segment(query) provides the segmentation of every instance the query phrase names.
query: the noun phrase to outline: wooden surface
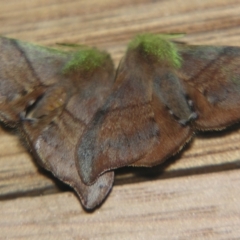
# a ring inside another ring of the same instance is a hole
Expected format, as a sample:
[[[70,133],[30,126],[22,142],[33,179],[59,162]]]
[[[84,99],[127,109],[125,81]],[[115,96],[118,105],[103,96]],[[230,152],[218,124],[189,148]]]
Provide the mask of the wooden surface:
[[[13,131],[0,130],[0,239],[240,239],[240,127],[236,126],[223,132],[200,134],[191,143],[186,146],[184,151],[161,166],[150,169],[140,169],[130,168],[117,171],[115,185],[110,195],[101,207],[92,213],[85,212],[72,190],[59,182],[48,173],[38,167],[22,145]],[[116,65],[123,55],[127,42],[135,35],[142,32],[165,33],[178,32],[187,33],[181,40],[191,44],[240,45],[240,0],[188,0],[184,1],[116,0],[81,0],[37,0],[33,1],[21,0],[0,0],[0,34],[11,37],[52,47],[57,42],[79,43],[96,46],[111,53]]]

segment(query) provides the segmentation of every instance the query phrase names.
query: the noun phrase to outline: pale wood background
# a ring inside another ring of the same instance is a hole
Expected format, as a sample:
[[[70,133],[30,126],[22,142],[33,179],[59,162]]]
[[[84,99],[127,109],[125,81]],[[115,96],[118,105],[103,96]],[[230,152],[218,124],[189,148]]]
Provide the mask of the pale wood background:
[[[222,133],[200,134],[186,147],[185,151],[170,160],[164,165],[151,169],[126,169],[117,171],[115,185],[109,197],[101,207],[92,213],[86,213],[82,208],[76,196],[71,189],[61,184],[50,174],[39,168],[14,134],[0,129],[0,239],[240,239],[240,127],[236,126]],[[48,46],[58,42],[78,43],[92,45],[110,52],[117,64],[124,52],[127,42],[135,35],[142,32],[165,33],[179,32],[188,34],[181,39],[190,44],[240,45],[240,0],[171,0],[167,1],[131,0],[80,0],[0,0],[0,34]]]

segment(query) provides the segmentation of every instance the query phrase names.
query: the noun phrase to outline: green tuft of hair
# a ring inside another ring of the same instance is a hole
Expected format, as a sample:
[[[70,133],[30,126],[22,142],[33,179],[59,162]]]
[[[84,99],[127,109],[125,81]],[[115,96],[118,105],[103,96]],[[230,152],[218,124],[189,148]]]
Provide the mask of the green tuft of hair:
[[[181,67],[182,59],[178,52],[176,45],[168,39],[173,38],[171,35],[163,35],[147,34],[143,34],[135,37],[129,44],[129,49],[135,49],[138,47],[142,48],[146,55],[153,55],[157,57],[161,62],[165,61],[172,66],[176,68],[180,68]]]
[[[81,69],[82,70],[93,70],[98,67],[102,65],[106,59],[107,56],[108,55],[101,52],[96,49],[92,48],[84,48],[74,53],[71,60],[68,61],[64,67],[63,70],[64,73],[67,73]]]

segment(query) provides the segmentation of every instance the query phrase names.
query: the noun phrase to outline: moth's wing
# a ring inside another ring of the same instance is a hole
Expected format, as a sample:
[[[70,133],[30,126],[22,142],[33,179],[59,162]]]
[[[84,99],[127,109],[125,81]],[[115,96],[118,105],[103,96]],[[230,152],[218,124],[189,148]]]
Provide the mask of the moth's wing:
[[[82,132],[86,125],[78,119],[75,119],[71,113],[65,110],[60,116],[43,128],[41,122],[40,122],[34,126],[32,122],[25,122],[23,125],[23,129],[33,150],[39,163],[45,168],[53,173],[59,179],[73,187],[79,196],[83,206],[88,209],[94,208],[102,202],[111,189],[114,178],[114,172],[108,172],[99,177],[93,185],[89,186],[85,185],[80,178],[76,167],[74,154],[76,145]]]
[[[50,171],[57,177],[64,182],[69,184],[75,189],[81,200],[84,207],[88,209],[92,209],[101,203],[106,197],[112,187],[114,176],[114,172],[108,172],[99,177],[95,183],[90,186],[84,184],[78,174],[77,167],[75,163],[75,150],[77,143],[83,132],[86,126],[93,116],[103,103],[111,90],[112,83],[114,78],[114,71],[111,59],[109,58],[102,67],[90,74],[85,79],[81,76],[82,79],[74,79],[77,81],[72,81],[75,85],[71,85],[71,80],[64,85],[65,92],[72,92],[69,98],[66,98],[64,92],[60,86],[49,88],[34,110],[31,119],[27,119],[22,122],[22,129],[27,138],[31,148],[37,157],[40,164]],[[62,99],[66,104],[59,108],[57,103],[57,99]],[[48,110],[49,108],[53,110],[49,114]],[[54,108],[56,104],[56,110]],[[79,82],[80,86],[77,85]]]
[[[179,72],[179,77],[182,81],[183,86],[185,87],[188,95],[191,100],[198,115],[198,118],[193,125],[198,129],[202,130],[221,129],[240,120],[240,48],[238,47],[197,46],[188,46],[179,44],[178,46],[183,60],[182,62],[182,66]]]
[[[57,82],[59,76],[60,70],[69,58],[66,54],[54,51],[47,48],[37,46],[12,39],[0,37],[0,112],[0,120],[11,126],[15,126],[19,122],[21,113],[24,112],[29,103],[33,102],[38,98],[43,95],[47,87]]]
[[[159,128],[160,132],[159,144],[155,147],[139,160],[131,165],[134,166],[153,166],[161,163],[168,158],[180,151],[185,144],[191,139],[193,132],[191,125],[192,120],[196,119],[197,115],[192,108],[187,97],[186,92],[177,75],[177,70],[162,67],[159,63],[154,64],[153,79],[153,84],[152,107],[154,114],[154,118]]]
[[[104,106],[97,113],[84,132],[79,142],[76,154],[78,161],[77,163],[80,176],[86,184],[90,184],[95,181],[100,174],[110,169],[128,165],[138,165],[151,166],[162,161],[167,157],[177,152],[191,135],[190,127],[186,126],[185,127],[176,120],[174,118],[167,109],[164,102],[161,102],[161,93],[155,93],[154,86],[155,70],[154,66],[145,61],[137,54],[129,52],[119,67],[113,92],[107,100]]]

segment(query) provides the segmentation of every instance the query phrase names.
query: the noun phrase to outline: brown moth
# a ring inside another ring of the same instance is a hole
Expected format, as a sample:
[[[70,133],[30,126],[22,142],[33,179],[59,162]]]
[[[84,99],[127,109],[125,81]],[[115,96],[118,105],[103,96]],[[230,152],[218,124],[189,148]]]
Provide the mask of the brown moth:
[[[95,207],[104,200],[112,186],[114,175],[112,170],[124,166],[153,166],[159,164],[169,157],[178,152],[197,130],[220,130],[240,120],[240,48],[236,47],[193,46],[171,41],[168,35],[143,34],[131,41],[115,75],[112,62],[108,55],[95,49],[84,48],[76,52],[62,52],[36,46],[5,38],[0,39],[1,60],[0,67],[0,120],[11,127],[17,127],[27,140],[33,152],[41,165],[52,172],[56,177],[72,186],[79,195],[84,207],[90,209]]]
[[[0,37],[0,51],[1,55],[0,70],[0,120],[10,127],[17,127],[28,143],[33,154],[34,154],[40,165],[50,171],[58,178],[73,187],[79,196],[84,207],[89,209],[93,208],[102,202],[111,189],[114,178],[114,172],[109,172],[104,174],[92,185],[88,186],[82,182],[75,165],[75,158],[74,154],[77,143],[86,126],[100,106],[101,106],[110,92],[114,78],[114,69],[112,61],[109,55],[95,49],[83,48],[76,52],[64,52],[37,46],[11,39]]]
[[[239,121],[240,117],[240,48],[234,47],[196,46],[189,46],[185,44],[170,41],[167,36],[145,34],[137,37],[130,43],[127,51],[119,66],[112,92],[102,107],[97,112],[84,131],[78,145],[77,152],[78,159],[77,166],[83,181],[87,184],[93,183],[102,173],[110,169],[125,166],[153,166],[161,163],[166,159],[179,151],[188,140],[189,142],[195,130],[219,130]]]

